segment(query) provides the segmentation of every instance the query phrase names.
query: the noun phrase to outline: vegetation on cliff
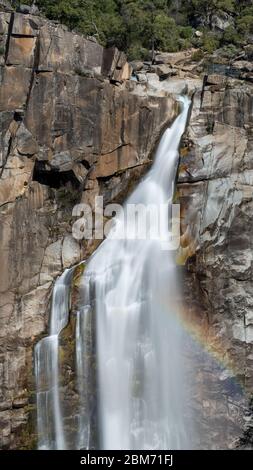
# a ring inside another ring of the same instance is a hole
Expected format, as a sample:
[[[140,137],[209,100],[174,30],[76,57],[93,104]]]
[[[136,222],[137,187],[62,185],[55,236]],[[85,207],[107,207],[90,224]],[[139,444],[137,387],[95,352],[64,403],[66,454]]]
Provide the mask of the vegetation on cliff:
[[[238,49],[245,44],[253,33],[253,7],[252,0],[102,0],[36,0],[25,0],[28,4],[36,3],[41,10],[51,19],[57,20],[67,25],[72,29],[76,29],[87,35],[95,36],[102,45],[115,45],[127,52],[130,58],[134,59],[147,57],[150,50],[155,49],[173,52],[193,46],[201,47],[204,51],[211,52],[222,47],[228,50]],[[13,5],[19,5],[19,1],[13,0]],[[197,28],[200,34],[195,34]]]

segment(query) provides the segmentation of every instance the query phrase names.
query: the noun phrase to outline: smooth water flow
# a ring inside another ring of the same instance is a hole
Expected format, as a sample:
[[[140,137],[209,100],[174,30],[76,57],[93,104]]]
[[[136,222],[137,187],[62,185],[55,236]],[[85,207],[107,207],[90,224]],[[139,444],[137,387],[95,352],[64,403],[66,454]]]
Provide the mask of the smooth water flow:
[[[166,130],[160,143],[153,166],[125,204],[123,215],[117,219],[113,234],[122,234],[126,211],[128,204],[165,205],[162,215],[160,237],[134,240],[135,226],[128,222],[127,232],[132,235],[118,240],[107,238],[102,244],[90,260],[83,276],[82,284],[84,289],[83,306],[87,311],[91,310],[93,300],[96,319],[99,408],[98,417],[99,443],[100,449],[182,449],[190,447],[190,439],[186,429],[183,407],[184,373],[182,359],[182,332],[177,314],[177,280],[173,251],[165,250],[162,241],[169,238],[169,231],[174,184],[178,162],[178,148],[187,120],[189,104],[188,98],[181,98],[182,112],[170,128]],[[147,226],[147,235],[151,235],[153,221],[152,217]]]
[[[66,448],[63,426],[63,422],[60,402],[59,385],[59,371],[58,362],[59,340],[59,335],[63,328],[68,324],[69,316],[69,293],[73,270],[70,269],[65,271],[61,277],[59,277],[54,286],[50,322],[50,335],[39,342],[35,349],[35,372],[37,391],[37,417],[38,449],[54,450],[52,449],[63,450]]]
[[[76,433],[75,448],[87,449],[96,446],[100,449],[186,449],[191,447],[184,409],[184,368],[182,358],[183,342],[182,329],[178,320],[178,282],[173,251],[165,249],[171,237],[171,214],[174,185],[178,162],[178,149],[186,124],[190,101],[185,97],[181,99],[182,111],[171,127],[165,131],[158,148],[153,166],[124,205],[124,212],[116,218],[115,225],[111,232],[114,236],[105,240],[90,259],[83,274],[80,289],[81,304],[76,318],[76,378],[80,399]],[[40,341],[35,351],[37,393],[39,449],[63,449],[67,447],[60,402],[58,360],[58,335],[68,322],[69,302],[69,288],[72,272],[67,270],[55,284],[49,337]],[[127,221],[127,235],[125,229],[127,210],[131,204],[138,205],[141,212],[150,205],[154,208],[162,207],[159,218],[159,235],[156,231],[157,218],[152,216],[147,219],[145,238],[136,237],[135,216]],[[94,422],[98,432],[97,443],[91,442]],[[97,364],[97,384],[92,383],[95,373],[94,356]],[[92,345],[94,330],[96,335],[96,348]],[[96,403],[96,388],[98,395]]]

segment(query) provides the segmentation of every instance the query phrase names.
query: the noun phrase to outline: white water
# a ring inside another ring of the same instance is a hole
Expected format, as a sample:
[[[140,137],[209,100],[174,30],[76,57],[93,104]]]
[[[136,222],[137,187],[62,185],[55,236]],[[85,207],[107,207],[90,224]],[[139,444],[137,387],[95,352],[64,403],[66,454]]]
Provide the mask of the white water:
[[[84,272],[81,285],[82,305],[77,313],[76,332],[76,366],[77,382],[80,398],[79,416],[77,425],[75,449],[88,449],[93,446],[91,436],[94,423],[93,406],[90,389],[91,377],[94,372],[92,345],[92,319],[95,313],[97,366],[98,370],[98,415],[99,449],[184,449],[192,447],[184,413],[184,369],[182,361],[182,332],[177,316],[178,285],[173,251],[164,251],[162,241],[170,239],[171,206],[178,160],[178,149],[187,119],[189,104],[188,98],[181,98],[182,111],[171,127],[165,131],[157,151],[153,166],[125,204],[123,217],[118,217],[114,233],[122,233],[127,204],[166,205],[162,213],[160,237],[153,239],[106,239],[91,258]],[[35,353],[35,367],[37,387],[37,421],[39,441],[39,449],[64,449],[68,447],[64,429],[60,399],[58,363],[59,333],[68,324],[69,304],[69,288],[72,272],[68,269],[56,282],[54,289],[49,337],[43,339],[38,343]],[[155,221],[151,219],[148,226],[148,233],[152,234]],[[130,225],[127,232],[135,235],[135,228]]]
[[[163,212],[161,237],[154,240],[106,239],[92,257],[85,271],[82,282],[85,293],[83,297],[83,307],[86,312],[91,309],[91,300],[95,294],[99,405],[98,423],[99,433],[99,448],[104,449],[182,449],[190,448],[190,438],[186,428],[183,407],[184,372],[181,360],[182,354],[182,332],[177,317],[177,278],[175,270],[174,252],[162,250],[161,238],[168,239],[172,199],[174,191],[174,184],[178,162],[178,149],[187,119],[189,104],[188,98],[180,98],[183,110],[171,127],[165,131],[159,146],[153,167],[124,205],[126,211],[127,204],[152,204],[157,206],[167,203],[167,210]],[[122,233],[124,217],[119,217],[114,231]],[[127,231],[134,233],[135,228],[130,226]],[[152,232],[152,219],[148,229]],[[80,335],[77,339],[77,348],[82,348],[78,343]]]
[[[54,286],[50,322],[50,335],[39,342],[35,349],[35,372],[37,392],[37,416],[38,448],[41,450],[45,449],[50,450],[56,449],[63,451],[66,447],[60,401],[59,386],[59,370],[58,363],[59,341],[59,335],[62,330],[68,324],[69,314],[69,293],[72,274],[72,269],[65,271],[61,277],[59,277]]]

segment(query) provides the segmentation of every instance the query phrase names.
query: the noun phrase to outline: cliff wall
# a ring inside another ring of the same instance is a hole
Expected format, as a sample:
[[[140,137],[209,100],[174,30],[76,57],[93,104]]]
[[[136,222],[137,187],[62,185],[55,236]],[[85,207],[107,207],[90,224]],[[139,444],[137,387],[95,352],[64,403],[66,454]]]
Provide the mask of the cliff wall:
[[[131,70],[124,55],[113,49],[105,51],[100,45],[77,34],[69,32],[66,28],[37,16],[6,11],[0,13],[0,177],[0,242],[1,246],[0,311],[0,448],[32,448],[35,444],[32,426],[35,422],[35,401],[33,371],[33,346],[47,331],[53,282],[64,269],[86,258],[94,249],[94,243],[77,242],[72,236],[72,210],[75,204],[82,201],[94,205],[94,195],[103,195],[105,203],[123,199],[150,164],[153,150],[163,128],[173,121],[178,111],[174,98],[141,96],[135,93],[135,85],[129,81]]]

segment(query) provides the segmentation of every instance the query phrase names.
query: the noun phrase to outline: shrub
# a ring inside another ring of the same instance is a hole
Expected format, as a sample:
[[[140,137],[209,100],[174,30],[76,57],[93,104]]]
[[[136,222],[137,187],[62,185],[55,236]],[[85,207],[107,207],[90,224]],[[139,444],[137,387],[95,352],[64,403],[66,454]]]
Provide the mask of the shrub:
[[[237,30],[232,26],[229,26],[225,31],[222,39],[224,44],[232,44],[236,45],[240,43],[241,39],[239,35]]]
[[[247,35],[246,36],[252,33],[253,33],[253,16],[249,15],[245,16],[242,16],[244,17],[238,19],[237,22],[237,26],[239,33],[243,35],[243,36]]]
[[[186,39],[192,39],[193,35],[193,28],[190,26],[179,26],[178,29],[179,34],[181,38]]]
[[[203,43],[203,48],[206,52],[211,53],[213,53],[219,46],[220,41],[219,40],[217,37],[212,34],[208,34],[204,36]]]
[[[233,44],[228,44],[230,45],[225,45],[223,48],[218,51],[221,56],[222,57],[230,59],[232,59],[237,55],[239,51],[237,47]]]
[[[166,51],[176,52],[179,48],[179,31],[174,19],[162,14],[158,14],[155,18],[154,25],[154,34],[157,48]]]
[[[75,68],[75,73],[80,76],[83,77],[90,78],[94,78],[94,71],[86,68],[83,68],[79,66]]]
[[[191,59],[196,62],[197,62],[201,61],[204,57],[204,53],[203,50],[199,49],[200,50],[195,51],[192,55]]]
[[[150,58],[150,53],[148,49],[144,48],[141,44],[142,43],[137,43],[132,45],[131,45],[129,49],[128,50],[128,54],[129,60],[149,60]]]

